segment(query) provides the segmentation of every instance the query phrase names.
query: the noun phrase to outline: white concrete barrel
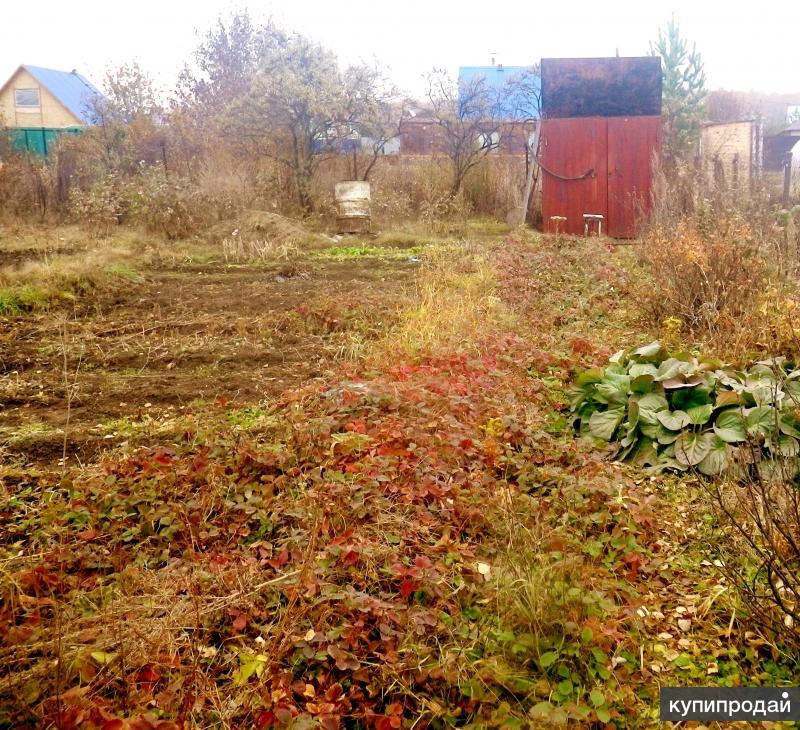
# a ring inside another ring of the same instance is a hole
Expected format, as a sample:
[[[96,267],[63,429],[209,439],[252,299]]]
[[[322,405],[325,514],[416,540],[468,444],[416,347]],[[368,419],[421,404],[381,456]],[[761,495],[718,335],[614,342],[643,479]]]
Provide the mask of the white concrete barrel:
[[[337,208],[337,217],[338,229],[340,233],[356,233],[369,232],[371,221],[370,202],[371,198],[370,183],[365,181],[348,181],[335,184],[335,200]]]

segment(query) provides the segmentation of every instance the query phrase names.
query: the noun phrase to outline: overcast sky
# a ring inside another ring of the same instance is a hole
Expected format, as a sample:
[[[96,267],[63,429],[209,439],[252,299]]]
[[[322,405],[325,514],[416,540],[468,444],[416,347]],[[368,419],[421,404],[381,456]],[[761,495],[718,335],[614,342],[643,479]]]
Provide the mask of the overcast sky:
[[[800,1],[772,0],[762,5],[721,0],[629,0],[509,1],[406,0],[392,3],[375,0],[310,0],[231,2],[227,0],[83,0],[73,4],[58,0],[39,0],[34,4],[4,0],[0,29],[0,84],[23,62],[65,70],[76,68],[100,86],[105,70],[135,59],[165,87],[172,86],[180,67],[189,59],[198,39],[218,18],[246,6],[256,20],[272,16],[279,26],[306,34],[334,50],[342,63],[377,60],[388,68],[397,85],[417,95],[424,87],[420,77],[435,66],[455,71],[459,65],[488,65],[491,52],[505,65],[529,65],[541,58],[615,55],[642,55],[648,53],[649,43],[674,12],[685,37],[697,43],[705,62],[709,88],[800,92],[800,60],[796,38],[800,27]]]

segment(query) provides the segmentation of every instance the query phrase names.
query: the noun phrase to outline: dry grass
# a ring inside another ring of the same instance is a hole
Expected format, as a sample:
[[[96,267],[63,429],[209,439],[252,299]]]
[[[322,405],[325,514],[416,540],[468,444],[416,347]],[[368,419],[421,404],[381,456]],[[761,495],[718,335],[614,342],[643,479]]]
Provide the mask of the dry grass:
[[[449,160],[441,156],[386,156],[378,160],[370,176],[373,219],[378,227],[421,219],[430,227],[439,226],[438,233],[446,233],[446,228],[456,221],[479,216],[505,221],[509,211],[519,205],[525,181],[525,161],[520,157],[497,156],[487,157],[468,175],[461,193],[454,201],[450,196],[452,177]],[[314,186],[317,209],[324,220],[330,221],[335,213],[333,195],[334,183],[349,179],[352,174],[350,162],[345,158],[334,158],[324,162],[317,173]]]
[[[245,210],[237,216],[209,228],[202,240],[168,241],[163,237],[125,226],[115,226],[112,235],[93,234],[76,225],[47,227],[38,227],[17,223],[0,227],[0,249],[8,263],[0,268],[0,308],[8,312],[38,309],[59,298],[69,300],[114,278],[136,280],[139,271],[152,267],[214,262],[239,263],[287,260],[331,248],[412,249],[432,244],[452,243],[452,235],[433,232],[430,224],[411,221],[385,232],[362,236],[332,236],[316,231],[308,224],[271,212],[256,210]],[[504,225],[493,221],[468,221],[460,230],[481,238],[490,237],[507,229]]]
[[[257,180],[252,164],[238,159],[228,149],[208,149],[200,162],[197,177],[198,187],[202,194],[210,199],[229,201],[233,207],[244,208],[252,207],[256,203],[257,197]]]
[[[99,287],[123,281],[133,282],[142,280],[141,271],[152,266],[187,263],[214,255],[205,244],[195,241],[170,242],[161,237],[130,228],[118,228],[112,236],[91,235],[77,226],[63,226],[48,228],[35,228],[25,225],[0,227],[0,252],[8,262],[0,268],[0,313],[12,314],[44,308],[59,301],[71,301]]]
[[[0,282],[8,285],[24,283],[34,283],[47,286],[81,278],[91,279],[93,274],[116,266],[121,273],[123,265],[134,261],[138,255],[128,247],[116,246],[97,248],[78,253],[59,255],[45,255],[42,259],[26,261],[17,266],[8,266],[0,269]]]
[[[15,236],[0,236],[0,246],[10,254],[15,262],[0,268],[0,313],[14,313],[47,307],[54,300],[70,300],[114,278],[137,280],[140,276],[135,268],[141,259],[141,253],[130,238],[98,241],[81,240],[72,229],[67,229],[64,235],[46,235],[33,237],[26,230]]]
[[[305,251],[319,249],[331,245],[332,241],[310,230],[299,222],[275,213],[255,210],[245,210],[233,220],[225,221],[214,226],[206,233],[206,239],[209,243],[221,246],[225,261],[240,262],[269,259],[286,259],[294,257]]]
[[[222,250],[225,263],[236,263],[280,259],[289,259],[300,255],[300,249],[294,242],[278,241],[268,239],[252,238],[241,236],[238,230],[234,230],[231,236],[222,240]]]
[[[762,475],[753,468],[753,473],[735,481],[720,482],[709,485],[708,490],[719,519],[716,544],[724,571],[756,623],[771,636],[780,638],[784,644],[795,647],[800,646],[800,546],[797,541],[800,530],[800,495],[796,483],[796,464],[790,459],[775,460],[771,473],[765,469]]]
[[[657,286],[648,288],[651,294],[644,299],[647,312],[657,322],[669,317],[678,317],[690,331],[716,331],[729,328],[750,309],[766,281],[767,271],[765,263],[759,254],[755,236],[749,225],[738,216],[708,220],[703,224],[691,221],[681,222],[673,229],[654,228],[649,233],[641,250]]]
[[[728,361],[743,361],[776,354],[797,355],[799,331],[793,321],[800,303],[796,274],[798,259],[794,215],[771,204],[767,190],[756,186],[748,191],[715,188],[695,169],[677,169],[669,179],[662,171],[656,176],[656,203],[651,222],[643,237],[643,245],[638,249],[645,274],[639,282],[639,297],[646,324],[660,329],[660,337],[675,346],[688,336],[706,353],[713,353]]]
[[[506,220],[508,213],[522,204],[522,196],[525,185],[525,164],[523,158],[503,156],[485,158],[470,174],[465,181],[464,196],[474,214]]]
[[[377,347],[387,358],[396,358],[399,351],[413,357],[434,351],[451,349],[457,351],[465,347],[480,348],[480,343],[489,332],[510,327],[514,316],[504,306],[497,293],[497,283],[485,249],[478,245],[456,243],[428,248],[424,254],[421,274],[417,277],[416,290],[412,305],[402,313],[400,323],[383,343],[378,343]]]
[[[79,602],[49,601],[53,615],[57,614],[58,636],[49,635],[23,645],[6,647],[0,654],[3,666],[17,669],[8,673],[4,691],[14,691],[24,698],[26,685],[52,683],[54,662],[61,669],[56,688],[80,679],[93,681],[94,693],[116,692],[123,694],[134,689],[128,668],[146,666],[156,673],[169,673],[171,660],[179,656],[193,656],[203,669],[193,679],[203,684],[203,673],[215,673],[225,666],[230,673],[237,663],[237,653],[216,647],[208,627],[223,624],[228,610],[235,606],[238,611],[245,611],[256,602],[279,603],[282,589],[300,579],[303,569],[296,569],[267,581],[263,581],[263,571],[254,565],[211,571],[208,566],[198,562],[154,571],[132,567],[125,570],[115,586],[83,595]],[[254,653],[270,653],[288,640],[293,628],[287,621],[299,618],[297,612],[278,611],[273,622],[262,631],[261,642],[251,647]],[[209,700],[218,696],[219,689],[210,681],[200,688]],[[223,722],[232,710],[221,705],[216,708]],[[14,602],[13,584],[7,584],[13,592],[4,599]],[[54,697],[44,703],[54,703]]]

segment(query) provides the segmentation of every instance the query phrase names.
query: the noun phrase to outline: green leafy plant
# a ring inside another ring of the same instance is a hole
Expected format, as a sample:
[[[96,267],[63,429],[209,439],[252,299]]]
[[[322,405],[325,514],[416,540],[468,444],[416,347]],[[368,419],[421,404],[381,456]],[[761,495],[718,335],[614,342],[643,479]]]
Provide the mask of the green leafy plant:
[[[730,470],[768,480],[773,473],[795,473],[800,446],[800,431],[797,408],[800,397],[800,370],[783,358],[760,361],[747,370],[734,370],[713,359],[698,358],[688,353],[668,354],[662,344],[656,341],[638,348],[616,353],[607,367],[590,369],[580,374],[568,393],[574,423],[580,434],[599,442],[612,444],[612,455],[658,471],[666,469],[682,471],[693,468],[711,477]]]

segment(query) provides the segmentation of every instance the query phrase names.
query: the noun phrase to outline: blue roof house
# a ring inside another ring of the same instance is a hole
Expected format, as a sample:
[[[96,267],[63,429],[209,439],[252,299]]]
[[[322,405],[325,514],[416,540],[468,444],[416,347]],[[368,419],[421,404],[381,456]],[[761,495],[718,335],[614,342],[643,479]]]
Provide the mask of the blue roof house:
[[[0,88],[0,126],[8,127],[14,147],[46,156],[50,142],[64,132],[75,132],[93,123],[92,106],[103,94],[89,81],[76,71],[65,72],[31,65],[21,65]]]
[[[497,65],[486,66],[463,66],[459,68],[458,79],[459,87],[462,92],[473,84],[482,79],[495,94],[500,102],[500,116],[509,121],[517,121],[538,119],[540,115],[541,77],[529,67]]]

